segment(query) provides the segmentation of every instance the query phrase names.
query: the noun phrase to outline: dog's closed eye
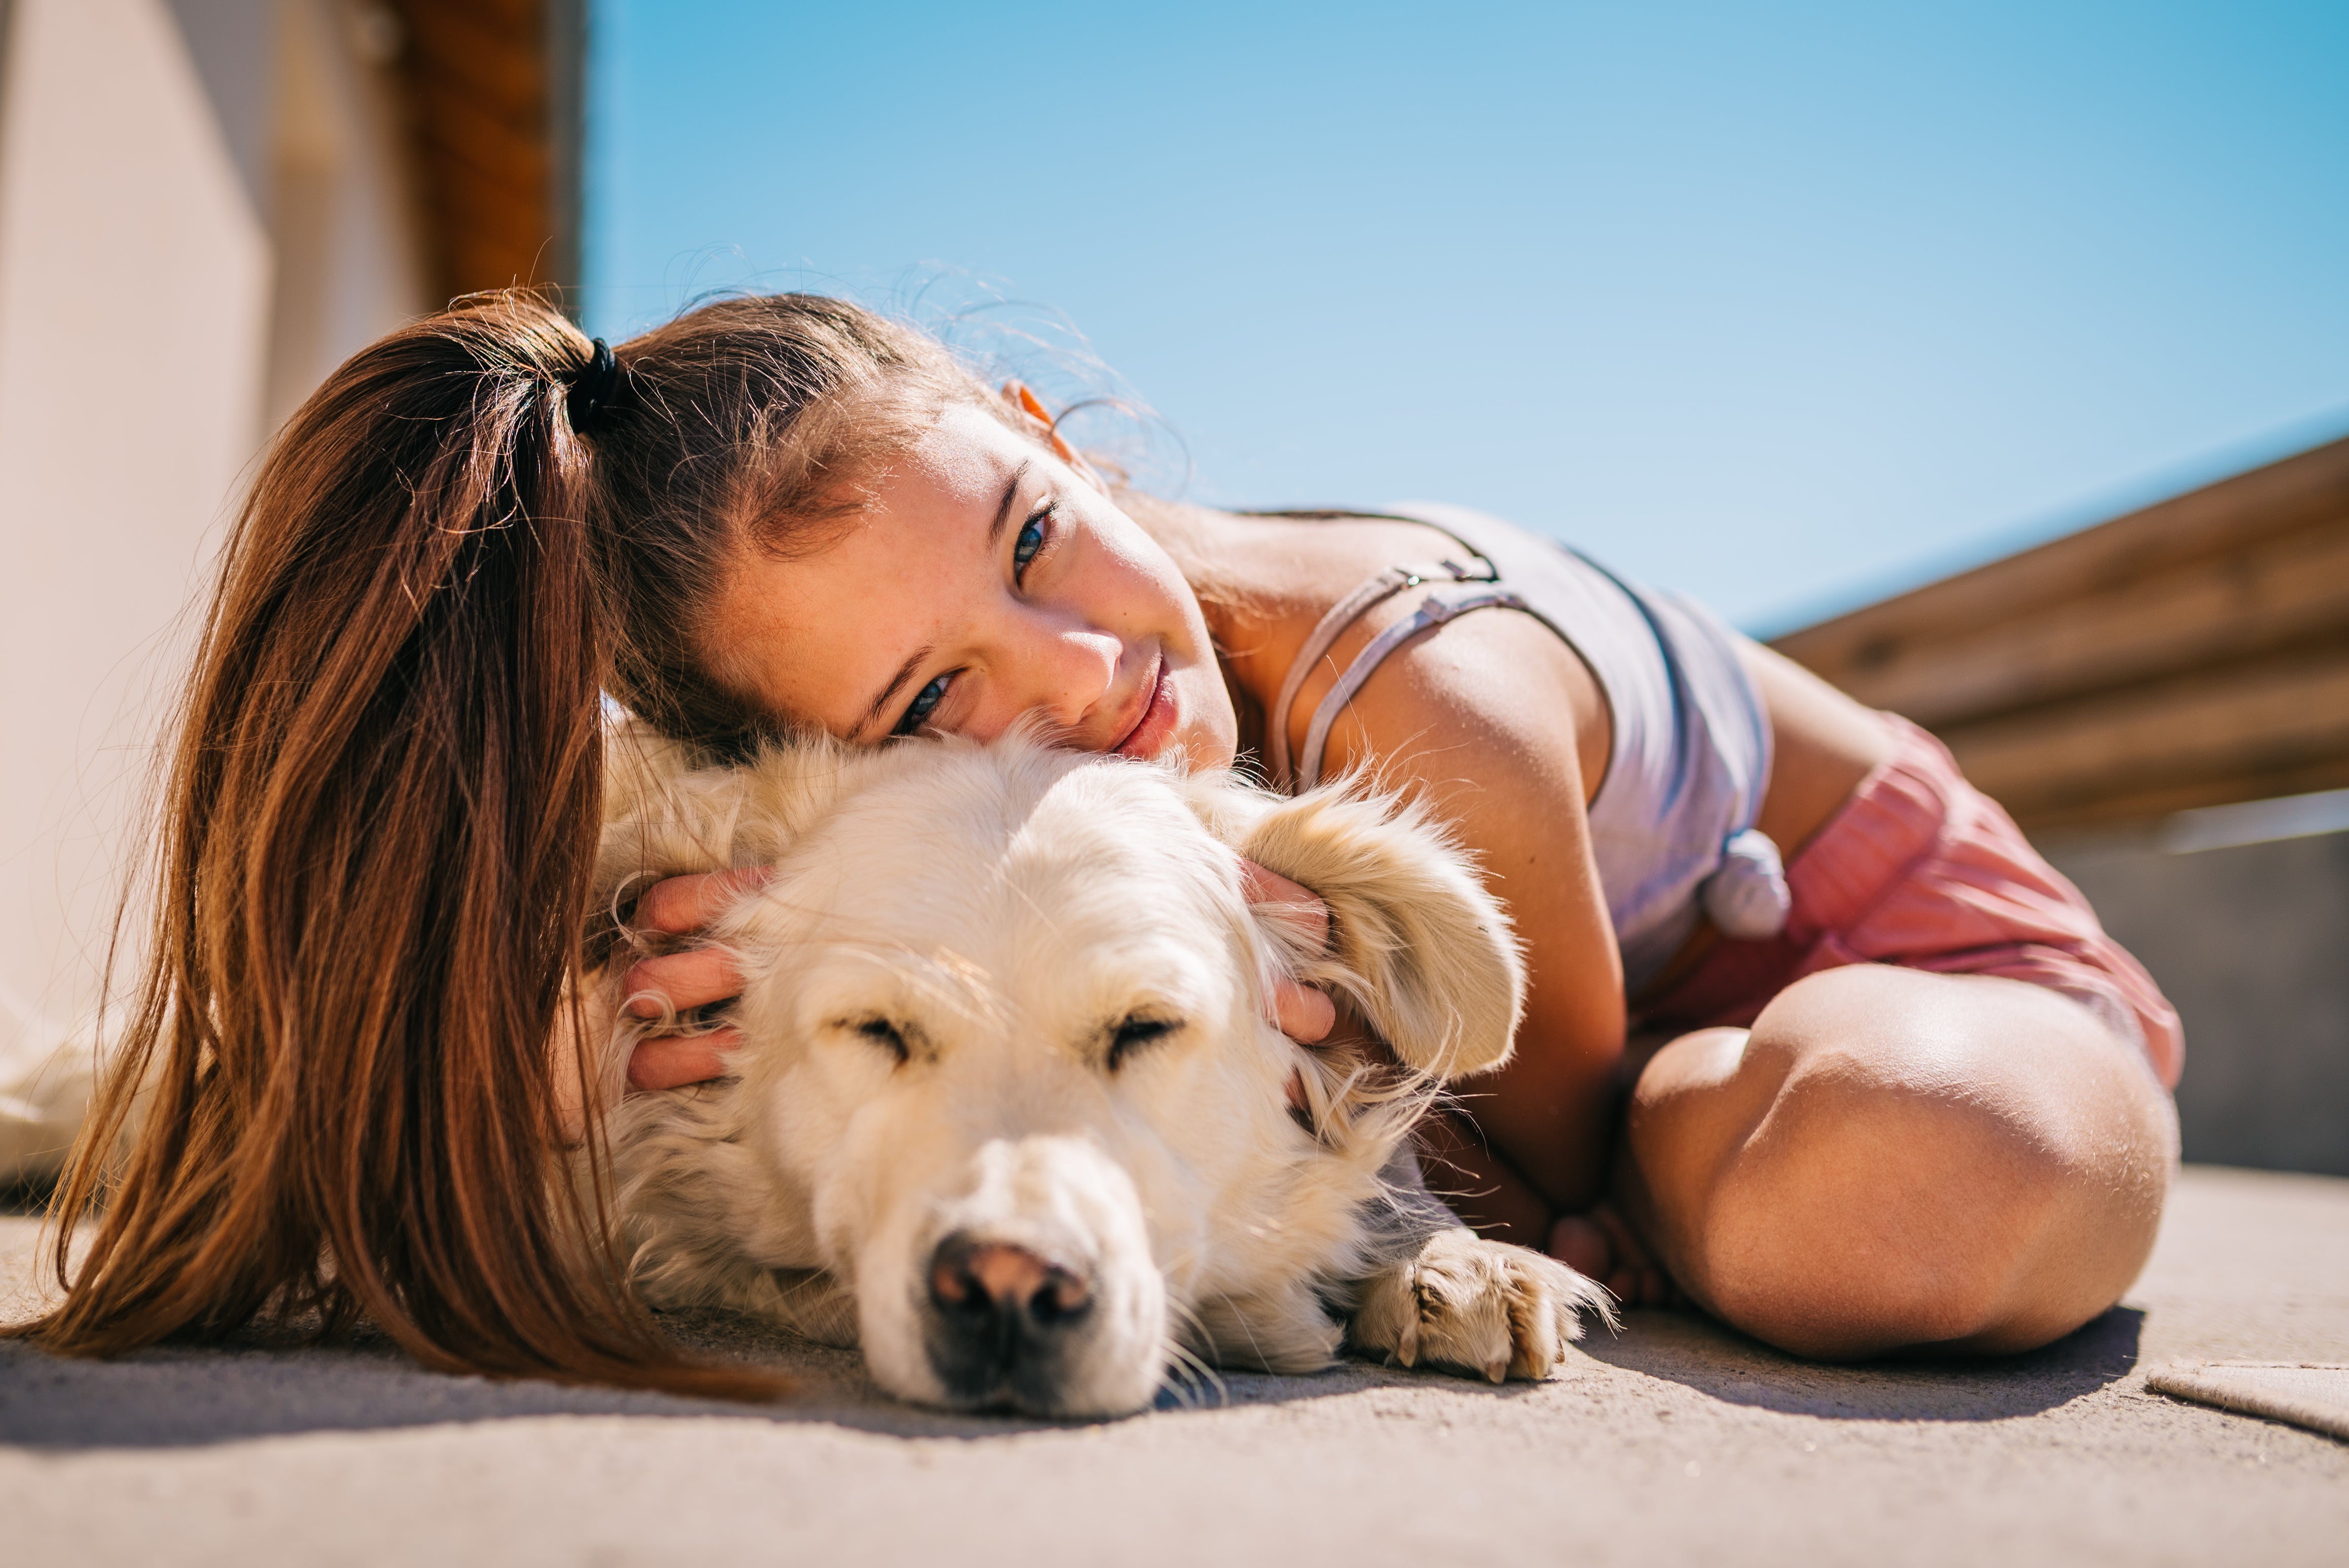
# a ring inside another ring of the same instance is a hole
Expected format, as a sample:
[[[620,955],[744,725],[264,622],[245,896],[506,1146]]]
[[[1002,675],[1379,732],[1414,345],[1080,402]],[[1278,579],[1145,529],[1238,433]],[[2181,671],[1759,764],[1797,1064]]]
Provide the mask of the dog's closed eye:
[[[857,1020],[843,1020],[843,1026],[889,1051],[900,1064],[906,1061],[910,1055],[905,1036],[895,1025],[884,1017],[874,1016]]]
[[[1127,1016],[1112,1026],[1105,1064],[1112,1072],[1118,1070],[1131,1052],[1178,1030],[1182,1026],[1179,1020],[1147,1016],[1137,1014]]]

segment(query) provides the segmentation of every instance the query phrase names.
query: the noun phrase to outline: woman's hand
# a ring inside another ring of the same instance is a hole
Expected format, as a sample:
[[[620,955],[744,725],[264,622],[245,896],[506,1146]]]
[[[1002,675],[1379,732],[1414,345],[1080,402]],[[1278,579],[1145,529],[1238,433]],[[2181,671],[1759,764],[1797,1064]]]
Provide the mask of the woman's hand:
[[[1324,901],[1306,888],[1252,861],[1241,861],[1244,891],[1250,903],[1261,907],[1268,917],[1288,927],[1312,949],[1326,949],[1330,932],[1330,912]],[[1318,1045],[1329,1036],[1337,1019],[1333,1000],[1319,989],[1284,980],[1277,986],[1271,1000],[1273,1019],[1286,1035],[1301,1045]]]
[[[626,1012],[639,1017],[659,1017],[666,1008],[678,1012],[732,999],[740,993],[742,978],[735,954],[722,947],[706,947],[638,962],[626,972],[623,985]],[[764,883],[771,873],[766,868],[751,867],[719,872],[672,877],[653,884],[638,902],[636,917],[639,927],[679,937],[698,933],[737,899]],[[672,1088],[727,1076],[725,1054],[744,1043],[740,1030],[730,1026],[693,1036],[649,1036],[640,1041],[629,1059],[628,1082],[637,1091]]]
[[[741,990],[742,977],[736,955],[722,947],[707,947],[641,961],[628,970],[624,980],[625,1008],[637,1017],[658,1017],[666,1007],[678,1012],[733,999]],[[679,937],[698,932],[735,900],[762,884],[771,873],[762,867],[669,878],[652,885],[637,903],[637,924],[646,929]],[[694,1036],[648,1036],[638,1044],[630,1058],[627,1081],[636,1091],[673,1088],[727,1076],[726,1054],[745,1043],[740,1031],[730,1026]],[[1316,946],[1327,944],[1330,923],[1328,906],[1306,888],[1251,862],[1242,861],[1244,888],[1250,901]],[[1329,995],[1316,988],[1284,981],[1271,998],[1272,1017],[1285,1034],[1303,1045],[1319,1044],[1333,1028],[1337,1011]]]

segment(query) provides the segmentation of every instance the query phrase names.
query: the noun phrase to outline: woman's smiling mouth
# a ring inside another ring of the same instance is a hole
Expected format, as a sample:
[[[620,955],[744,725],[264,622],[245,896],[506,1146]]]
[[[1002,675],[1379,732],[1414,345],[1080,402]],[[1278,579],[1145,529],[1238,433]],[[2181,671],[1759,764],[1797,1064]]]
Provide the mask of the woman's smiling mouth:
[[[1145,759],[1155,757],[1174,734],[1179,719],[1177,702],[1168,676],[1167,662],[1163,650],[1155,655],[1142,712],[1111,750],[1115,754]]]

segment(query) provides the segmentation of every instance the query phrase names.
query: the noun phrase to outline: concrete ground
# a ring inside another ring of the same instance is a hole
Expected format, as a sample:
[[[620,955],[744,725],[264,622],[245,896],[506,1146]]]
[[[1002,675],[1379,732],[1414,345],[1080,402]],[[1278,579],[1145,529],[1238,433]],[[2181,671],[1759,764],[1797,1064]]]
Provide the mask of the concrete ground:
[[[2124,1305],[2056,1346],[2013,1361],[1830,1367],[1795,1362],[1691,1315],[1638,1313],[1618,1338],[1602,1331],[1549,1383],[1501,1388],[1358,1365],[1312,1379],[1233,1376],[1197,1402],[1118,1422],[1060,1425],[923,1413],[875,1397],[851,1356],[800,1348],[714,1319],[688,1330],[710,1346],[757,1353],[799,1369],[809,1391],[798,1403],[759,1409],[431,1376],[386,1353],[164,1352],[109,1365],[62,1363],[10,1345],[0,1353],[0,1554],[10,1563],[674,1563],[687,1561],[1062,1564],[1558,1563],[2339,1563],[2349,1560],[2349,1444],[2146,1392],[2145,1373],[2174,1358],[2349,1359],[2349,1180],[2189,1167],[2177,1187],[2156,1257]],[[0,1220],[8,1283],[21,1291],[33,1222]]]

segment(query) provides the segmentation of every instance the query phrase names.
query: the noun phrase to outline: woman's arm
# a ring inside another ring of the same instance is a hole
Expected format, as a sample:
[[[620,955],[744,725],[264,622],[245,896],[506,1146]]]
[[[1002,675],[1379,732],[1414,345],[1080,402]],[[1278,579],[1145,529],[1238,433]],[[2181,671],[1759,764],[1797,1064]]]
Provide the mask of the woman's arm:
[[[1407,645],[1381,665],[1333,728],[1323,776],[1367,766],[1383,784],[1421,792],[1457,834],[1510,911],[1526,954],[1530,992],[1515,1056],[1501,1070],[1459,1086],[1460,1098],[1479,1133],[1549,1206],[1579,1211],[1599,1198],[1607,1152],[1614,1071],[1622,1051],[1626,1016],[1619,958],[1589,849],[1586,776],[1603,775],[1608,736],[1605,701],[1587,666],[1553,632],[1529,617],[1495,610],[1463,617]],[[1291,714],[1291,747],[1300,748],[1313,708],[1356,648],[1412,606],[1402,602],[1355,629],[1309,683]],[[1506,1181],[1507,1172],[1479,1170],[1472,1149],[1456,1161],[1473,1178]],[[1513,1238],[1541,1244],[1540,1234]]]

